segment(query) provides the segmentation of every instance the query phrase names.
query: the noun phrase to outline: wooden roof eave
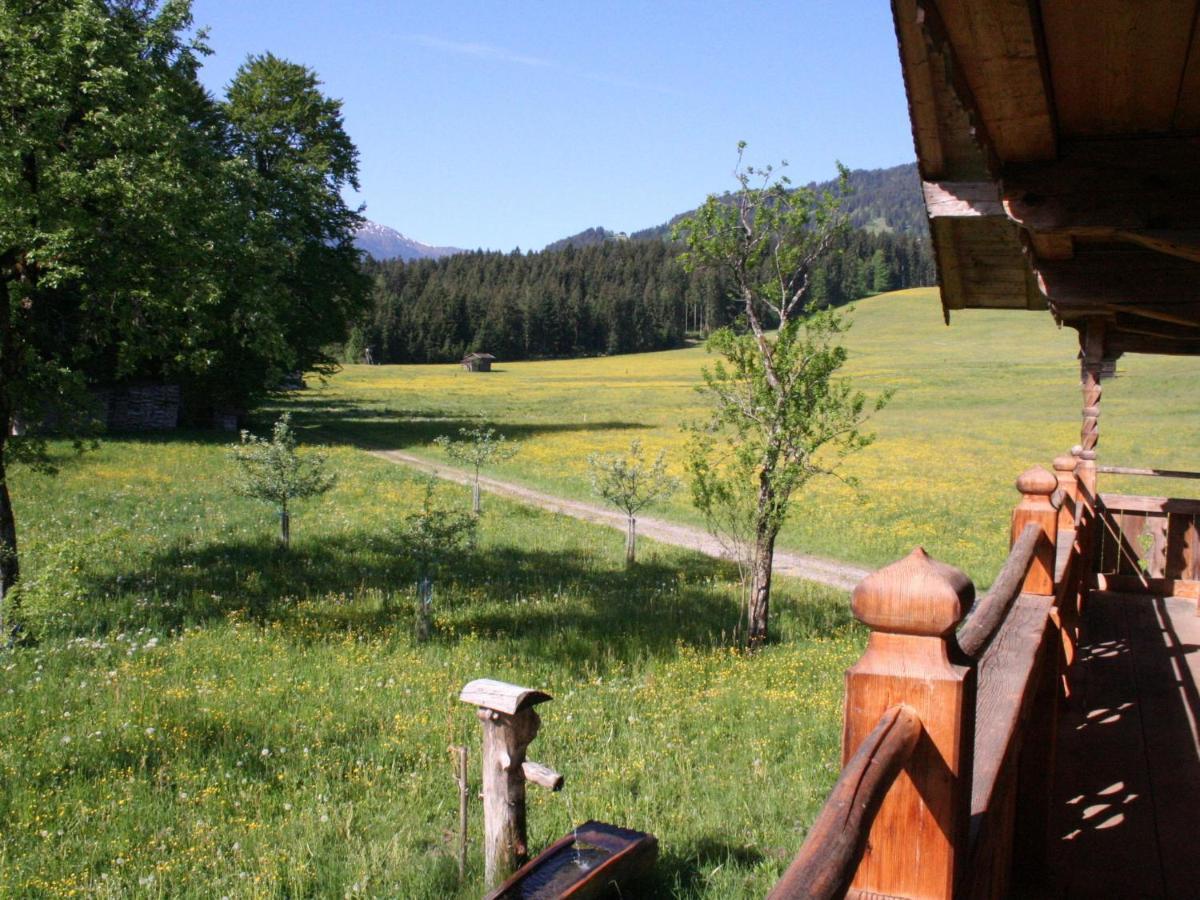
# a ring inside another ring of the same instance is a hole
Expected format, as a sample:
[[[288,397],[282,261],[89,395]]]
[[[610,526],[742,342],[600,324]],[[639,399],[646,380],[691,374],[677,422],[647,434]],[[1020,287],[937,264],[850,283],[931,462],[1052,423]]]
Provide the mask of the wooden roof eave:
[[[1054,132],[1049,103],[1045,98],[1046,72],[1030,11],[1013,8],[996,15],[975,13],[963,6],[946,5],[946,15],[933,0],[893,0],[893,10],[920,169],[924,181],[930,230],[938,263],[943,308],[948,320],[949,310],[983,307],[1042,309],[1046,306],[1027,264],[1019,231],[1004,212],[996,185],[1002,154],[1024,159],[1054,153]],[[979,93],[957,56],[956,42],[967,39],[973,44],[996,40],[1004,51],[989,57],[989,72],[1022,79],[1029,89],[1017,95],[985,89]],[[1033,113],[1029,112],[1030,97],[1038,98]],[[995,130],[984,123],[997,121]]]
[[[1047,45],[1037,3],[893,0],[894,15],[945,311],[970,308],[1051,309],[1059,320],[1072,325],[1089,316],[1108,319],[1114,341],[1126,334],[1129,352],[1143,352],[1148,340],[1162,336],[1164,352],[1192,352],[1192,332],[1200,326],[1200,232],[1200,141],[1186,135],[1114,138],[1102,128],[1105,139],[1060,142]],[[1187,59],[1174,112],[1174,123],[1189,121],[1200,130],[1200,32],[1191,31],[1189,40],[1195,52]],[[1079,94],[1073,88],[1071,121],[1082,121]],[[1115,52],[1134,59],[1145,49],[1117,48]],[[1084,260],[1071,266],[1078,250]],[[1062,46],[1061,33],[1050,44]]]

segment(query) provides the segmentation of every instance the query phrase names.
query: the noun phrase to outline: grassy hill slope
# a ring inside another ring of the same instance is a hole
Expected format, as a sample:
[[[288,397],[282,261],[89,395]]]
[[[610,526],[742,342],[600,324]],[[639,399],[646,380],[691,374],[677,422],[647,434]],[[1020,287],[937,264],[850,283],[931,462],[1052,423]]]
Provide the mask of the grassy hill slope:
[[[859,495],[831,479],[815,485],[800,499],[781,539],[787,548],[870,565],[884,564],[921,543],[933,554],[966,569],[982,586],[990,583],[1006,552],[1008,516],[1016,496],[1012,480],[1032,463],[1046,464],[1078,440],[1080,402],[1075,331],[1056,328],[1048,313],[973,311],[957,314],[947,329],[933,288],[875,296],[856,305],[847,371],[870,395],[893,388],[894,400],[873,422],[878,442],[847,465],[863,486]],[[665,447],[680,472],[683,421],[703,414],[702,401],[694,389],[707,356],[701,347],[686,350],[592,359],[498,364],[492,375],[468,374],[456,366],[352,367],[292,405],[305,421],[345,440],[404,449],[438,459],[432,438],[483,419],[524,442],[520,455],[492,472],[570,497],[588,498],[587,454],[621,450],[636,436],[652,451]],[[1200,440],[1200,398],[1192,388],[1200,365],[1195,360],[1131,357],[1121,360],[1120,378],[1105,390],[1101,445],[1104,458],[1121,463],[1195,467],[1188,450]],[[654,514],[698,522],[685,491]],[[1135,489],[1157,491],[1171,486],[1141,484]]]

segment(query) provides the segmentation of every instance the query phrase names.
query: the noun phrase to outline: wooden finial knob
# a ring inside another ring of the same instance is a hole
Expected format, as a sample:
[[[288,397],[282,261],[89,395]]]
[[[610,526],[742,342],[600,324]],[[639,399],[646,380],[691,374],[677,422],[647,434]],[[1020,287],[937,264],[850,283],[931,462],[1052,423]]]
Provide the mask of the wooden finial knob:
[[[852,597],[852,608],[856,617],[874,631],[912,635],[941,636],[949,633],[970,609],[975,597],[974,585],[964,572],[933,559],[919,546],[904,558],[870,575],[857,586]]]
[[[1063,454],[1056,457],[1053,461],[1053,466],[1056,472],[1065,472],[1069,473],[1073,472],[1077,464],[1076,458],[1070,454]]]
[[[1043,495],[1048,496],[1054,493],[1058,486],[1058,481],[1055,475],[1039,465],[1028,469],[1017,478],[1016,483],[1017,490],[1024,495]]]

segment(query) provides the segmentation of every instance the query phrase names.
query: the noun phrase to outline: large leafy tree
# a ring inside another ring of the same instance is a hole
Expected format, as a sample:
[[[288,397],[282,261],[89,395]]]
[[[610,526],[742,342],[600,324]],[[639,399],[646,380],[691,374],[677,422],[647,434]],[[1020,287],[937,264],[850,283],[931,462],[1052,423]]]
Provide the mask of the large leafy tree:
[[[200,48],[184,36],[190,24],[189,3],[175,0],[159,4],[127,0],[5,0],[0,13],[0,628],[12,605],[11,591],[19,576],[16,527],[7,484],[8,465],[22,454],[39,458],[36,434],[16,442],[10,436],[17,422],[63,421],[89,372],[120,378],[157,359],[192,366],[203,354],[199,328],[220,290],[212,239],[215,220],[225,215],[219,203],[223,161],[213,153],[217,124],[196,76]]]
[[[331,365],[322,346],[345,335],[345,323],[366,295],[351,240],[358,217],[341,199],[340,189],[356,185],[357,152],[342,128],[339,102],[325,98],[312,71],[270,56],[250,58],[230,85],[228,103],[216,103],[195,77],[205,48],[191,37],[190,0],[6,0],[0,4],[0,543],[0,632],[12,625],[19,572],[16,525],[7,485],[8,465],[20,455],[47,463],[36,433],[39,425],[63,428],[86,406],[86,384],[146,377],[180,380],[193,400],[240,407],[269,389],[286,371]]]
[[[347,187],[357,188],[358,152],[344,129],[340,101],[323,96],[316,74],[306,67],[268,54],[249,58],[237,71],[220,110],[226,121],[229,152],[245,165],[246,177],[239,182],[237,201],[250,209],[242,244],[238,284],[231,284],[221,363],[208,371],[205,389],[212,396],[211,381],[222,378],[215,393],[243,397],[246,385],[269,386],[288,370],[329,370],[334,362],[324,348],[345,338],[350,318],[358,315],[366,301],[369,283],[359,269],[359,254],[352,241],[362,216],[346,204],[340,192]],[[272,324],[264,333],[263,319]]]
[[[752,648],[767,640],[773,556],[776,538],[788,515],[793,497],[814,477],[837,474],[840,461],[873,440],[862,428],[867,413],[865,396],[838,374],[847,354],[839,339],[847,324],[839,312],[808,300],[811,273],[831,248],[843,225],[837,192],[794,187],[770,167],[759,169],[741,164],[745,144],[738,145],[737,192],[722,199],[711,195],[696,213],[680,223],[675,234],[686,242],[685,265],[691,268],[721,271],[736,289],[741,329],[720,328],[709,338],[708,348],[722,359],[704,370],[702,391],[712,403],[708,421],[694,425],[688,467],[693,480],[693,498],[716,534],[731,539],[744,555],[739,557],[747,583],[747,636]],[[847,173],[841,168],[841,186],[844,191]]]

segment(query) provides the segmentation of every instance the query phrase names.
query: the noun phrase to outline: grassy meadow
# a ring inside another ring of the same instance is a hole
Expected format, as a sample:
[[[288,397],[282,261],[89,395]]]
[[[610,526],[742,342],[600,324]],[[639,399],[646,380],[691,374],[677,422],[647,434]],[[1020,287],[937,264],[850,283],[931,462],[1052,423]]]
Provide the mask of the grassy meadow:
[[[1046,312],[974,311],[958,313],[946,328],[935,289],[912,289],[858,302],[847,344],[851,353],[847,371],[870,396],[894,389],[894,399],[871,423],[878,442],[848,462],[844,471],[860,480],[860,493],[832,479],[812,483],[782,534],[782,547],[876,567],[905,554],[917,544],[968,572],[981,587],[989,584],[1007,552],[1007,522],[1017,496],[1012,481],[1035,462],[1045,465],[1079,440],[1080,400],[1076,331],[1056,328]],[[453,365],[351,367],[293,404],[301,420],[319,426],[329,440],[400,449],[444,461],[432,440],[483,419],[524,444],[519,455],[491,472],[567,497],[589,499],[587,454],[622,450],[637,436],[651,452],[666,448],[678,475],[682,473],[680,422],[703,416],[702,398],[694,391],[707,353],[700,346],[688,350],[581,360],[498,363],[491,374],[470,374]],[[1128,465],[1197,468],[1194,450],[1200,443],[1200,392],[1194,390],[1200,363],[1187,359],[1128,357],[1120,360],[1120,377],[1104,390],[1100,449],[1105,460]],[[651,514],[699,524],[685,490]],[[1143,481],[1107,486],[1186,497],[1194,485]]]
[[[479,727],[472,709],[456,701],[457,689],[474,677],[491,676],[551,691],[531,754],[567,775],[563,794],[530,790],[531,841],[541,847],[588,817],[656,832],[663,856],[650,896],[761,897],[785,866],[837,774],[841,672],[859,654],[863,637],[837,592],[785,581],[776,604],[779,643],[752,659],[730,648],[727,633],[736,619],[730,571],[714,561],[646,543],[638,569],[624,572],[620,533],[487,498],[477,549],[436,581],[434,640],[417,644],[413,636],[413,570],[388,534],[388,523],[417,505],[421,486],[401,468],[346,447],[332,453],[341,479],[333,492],[298,509],[290,554],[276,549],[276,523],[268,508],[230,495],[222,438],[201,434],[111,442],[78,458],[63,454],[56,478],[20,471],[13,479],[24,543],[25,609],[38,645],[0,653],[0,897],[479,897],[481,888],[481,805],[473,805],[469,879],[459,885],[452,841],[458,803],[447,746],[463,742],[471,748],[472,791],[478,791]],[[465,488],[442,486],[445,502],[468,504]]]
[[[413,639],[414,571],[389,528],[418,503],[422,486],[407,470],[367,455],[360,447],[396,447],[440,460],[433,438],[485,420],[523,443],[520,455],[493,473],[571,497],[588,498],[586,454],[624,448],[635,435],[652,451],[665,447],[679,469],[680,421],[702,413],[694,388],[705,351],[697,348],[666,353],[572,361],[501,363],[492,375],[470,375],[453,366],[355,367],[287,402],[308,441],[330,443],[339,481],[333,492],[296,510],[291,553],[278,550],[272,510],[231,494],[225,436],[203,433],[113,439],[78,457],[60,446],[57,477],[18,469],[11,477],[23,552],[23,603],[35,645],[0,651],[0,897],[476,897],[481,894],[481,806],[473,804],[468,880],[459,884],[454,852],[457,801],[448,745],[471,747],[472,792],[478,790],[479,723],[455,695],[465,681],[488,675],[552,692],[531,756],[566,773],[562,795],[530,790],[530,837],[536,849],[589,817],[654,832],[663,852],[649,896],[762,897],[798,847],[837,772],[842,674],[865,640],[840,592],[781,579],[772,608],[775,642],[751,658],[732,647],[734,574],[722,563],[644,541],[636,570],[623,569],[620,533],[487,497],[477,547],[437,578],[433,640]],[[895,399],[873,422],[879,441],[849,464],[863,493],[832,483],[814,485],[784,533],[784,546],[879,565],[921,543],[987,585],[1003,558],[1015,474],[1077,440],[1079,404],[1074,332],[1055,330],[1044,314],[964,313],[946,330],[933,291],[907,291],[859,303],[849,370],[869,393],[895,388]],[[1129,359],[1105,395],[1101,449],[1114,462],[1196,468],[1186,449],[1200,444],[1195,360]],[[683,493],[656,514],[695,522]],[[445,502],[468,504],[466,488],[441,485]],[[254,428],[266,434],[275,409],[263,411]]]

